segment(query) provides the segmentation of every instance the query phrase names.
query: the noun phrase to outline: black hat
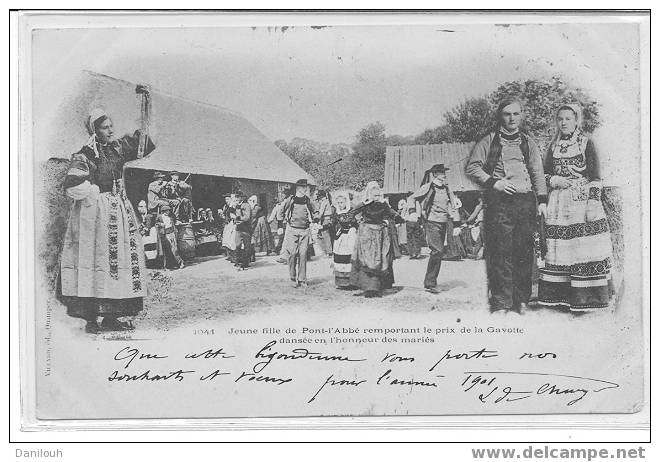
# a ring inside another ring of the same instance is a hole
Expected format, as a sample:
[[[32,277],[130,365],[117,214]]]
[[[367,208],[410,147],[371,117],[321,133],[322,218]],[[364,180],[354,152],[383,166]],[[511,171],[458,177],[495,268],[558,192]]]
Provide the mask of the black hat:
[[[173,171],[169,173],[170,177],[177,175],[175,176],[181,176],[180,172],[176,171]]]
[[[242,198],[246,197],[245,193],[243,191],[239,190],[238,189],[235,193],[235,196],[238,198]]]
[[[156,171],[153,176],[153,179],[156,180],[161,178],[165,178],[165,175],[161,172],[160,171]]]
[[[233,195],[230,193],[224,193],[223,196],[225,198],[230,197]]]
[[[441,163],[442,164],[437,164],[433,165],[430,169],[427,170],[427,172],[440,172],[444,173],[446,171],[451,170],[447,167],[445,167],[445,165]]]
[[[307,186],[309,185],[308,180],[303,178],[304,179],[300,179],[294,184],[297,186]]]
[[[160,207],[161,214],[163,212],[171,211],[171,207],[168,205],[165,204]]]

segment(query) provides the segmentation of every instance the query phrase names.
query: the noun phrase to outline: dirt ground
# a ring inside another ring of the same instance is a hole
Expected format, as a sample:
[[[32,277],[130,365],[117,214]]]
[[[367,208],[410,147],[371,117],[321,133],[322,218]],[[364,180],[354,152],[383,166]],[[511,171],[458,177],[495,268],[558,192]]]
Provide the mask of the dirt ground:
[[[222,256],[198,258],[180,270],[150,270],[150,295],[145,301],[145,309],[136,321],[143,328],[164,331],[199,322],[230,320],[257,313],[266,314],[285,307],[290,311],[346,314],[350,315],[352,309],[358,307],[362,310],[407,312],[418,314],[435,311],[455,312],[460,318],[461,314],[487,312],[485,263],[481,260],[443,261],[438,282],[439,294],[430,294],[423,290],[422,284],[428,259],[428,249],[424,249],[422,260],[409,260],[406,255],[394,262],[395,286],[380,298],[364,298],[361,292],[335,289],[331,258],[316,257],[308,263],[308,289],[292,288],[289,278],[287,265],[278,263],[275,256],[257,256],[257,261],[246,271],[238,271]],[[552,316],[547,309],[537,309],[526,313],[527,317],[542,318]]]
[[[428,260],[426,254],[422,260],[409,260],[406,255],[394,262],[395,283],[394,288],[385,292],[381,298],[364,298],[361,291],[339,290],[335,288],[331,257],[316,257],[308,263],[308,289],[292,288],[288,274],[288,266],[277,262],[277,256],[257,256],[257,260],[247,271],[237,271],[231,263],[222,256],[198,258],[180,270],[150,270],[150,295],[145,301],[145,310],[138,321],[142,327],[153,327],[165,330],[196,321],[225,319],[242,313],[259,312],[284,305],[304,311],[347,309],[356,306],[372,307],[388,310],[423,312],[439,309],[448,310],[487,310],[485,270],[484,262],[471,260],[443,262],[438,282],[439,294],[430,294],[423,290],[422,284]]]

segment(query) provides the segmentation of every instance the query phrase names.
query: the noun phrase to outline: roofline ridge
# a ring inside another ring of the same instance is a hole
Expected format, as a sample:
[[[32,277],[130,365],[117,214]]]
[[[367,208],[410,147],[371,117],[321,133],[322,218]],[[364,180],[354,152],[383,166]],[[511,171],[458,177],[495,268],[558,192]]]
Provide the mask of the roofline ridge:
[[[247,120],[243,114],[235,110],[206,102],[199,101],[194,99],[174,94],[152,87],[151,90],[164,96],[199,105],[221,110],[242,118]],[[133,86],[137,85],[137,83],[115,77],[109,75],[86,69],[81,72],[83,72],[96,77],[99,77],[127,85]]]

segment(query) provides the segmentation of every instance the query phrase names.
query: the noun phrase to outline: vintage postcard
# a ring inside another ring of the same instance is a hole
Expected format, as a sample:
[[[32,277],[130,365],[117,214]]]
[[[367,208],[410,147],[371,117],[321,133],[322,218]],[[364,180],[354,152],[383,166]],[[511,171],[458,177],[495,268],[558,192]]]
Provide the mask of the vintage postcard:
[[[644,410],[646,349],[648,201],[648,19],[644,14],[530,15],[296,15],[170,14],[46,13],[21,14],[21,162],[23,277],[22,319],[25,330],[27,424],[39,427],[75,420],[270,417],[636,414]]]

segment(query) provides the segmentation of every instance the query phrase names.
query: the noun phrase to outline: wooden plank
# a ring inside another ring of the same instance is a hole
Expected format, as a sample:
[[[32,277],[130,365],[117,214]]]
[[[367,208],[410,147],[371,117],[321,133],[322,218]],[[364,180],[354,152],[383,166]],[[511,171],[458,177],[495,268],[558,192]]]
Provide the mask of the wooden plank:
[[[393,160],[395,153],[395,147],[389,147],[389,145],[386,149],[383,186],[384,190],[388,192],[394,191],[396,189],[396,185],[392,181],[394,173],[393,170],[394,164]]]
[[[452,187],[458,191],[476,191],[481,189],[463,172],[469,156],[473,143],[443,143],[432,145],[415,145],[387,147],[384,184],[387,193],[406,193],[417,189],[423,177],[425,171],[433,165],[439,163],[443,163],[449,167],[448,179]]]
[[[395,168],[396,175],[394,180],[396,185],[397,190],[400,190],[401,186],[402,178],[402,173],[404,176],[406,171],[402,172],[402,168],[404,164],[402,160],[402,150],[399,146],[395,159],[396,163]]]

